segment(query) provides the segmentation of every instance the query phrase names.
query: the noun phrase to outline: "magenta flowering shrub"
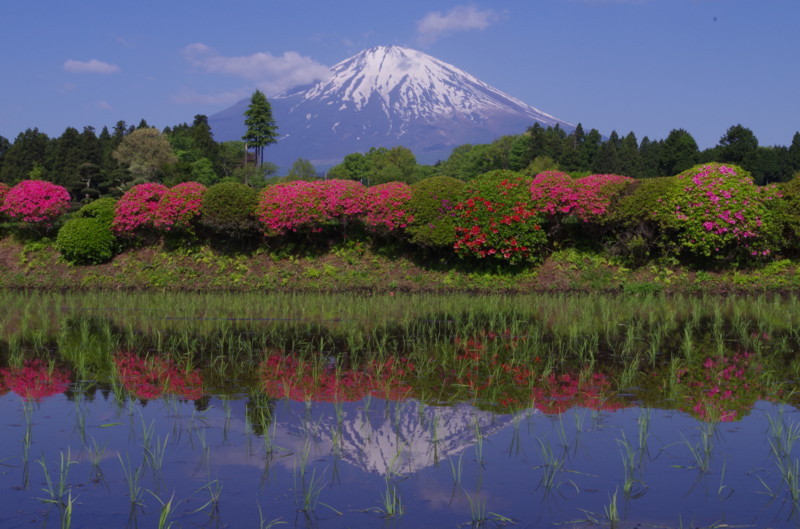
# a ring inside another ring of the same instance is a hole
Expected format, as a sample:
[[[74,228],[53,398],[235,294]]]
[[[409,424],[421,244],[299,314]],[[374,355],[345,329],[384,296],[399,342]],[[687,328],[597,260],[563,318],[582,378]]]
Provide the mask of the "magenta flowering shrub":
[[[323,199],[324,209],[329,218],[345,222],[352,221],[363,215],[365,209],[366,189],[361,183],[353,180],[333,179],[314,182],[321,192]]]
[[[115,213],[115,217],[112,223],[112,231],[121,235],[131,235],[144,228],[153,228],[155,212],[159,205],[162,196],[167,192],[168,188],[162,184],[152,183],[145,183],[134,186],[123,195],[117,203]]]
[[[500,259],[514,264],[537,259],[548,238],[540,226],[541,219],[537,209],[531,207],[530,194],[531,179],[519,173],[505,170],[498,170],[486,173],[467,183],[464,194],[465,198],[455,208],[459,214],[456,223],[456,240],[454,248],[458,254],[481,258],[490,257]]]
[[[153,224],[155,228],[163,229],[168,231],[173,228],[186,230],[190,228],[200,215],[203,202],[203,197],[207,189],[205,185],[194,182],[185,182],[176,185],[164,192],[161,196],[153,212]]]
[[[266,187],[261,192],[256,212],[258,218],[266,235],[280,235],[303,230],[320,231],[322,227],[338,223],[344,224],[357,218],[363,213],[365,191],[363,185],[355,181],[334,179],[314,182],[298,181]]]
[[[532,205],[551,217],[563,217],[567,215],[573,215],[583,222],[597,222],[606,214],[613,198],[621,193],[624,188],[635,179],[629,177],[609,174],[590,175],[579,179],[572,179],[568,174],[557,171],[546,171],[535,176],[530,186],[530,190]]]
[[[580,198],[576,182],[568,174],[558,171],[546,171],[536,175],[529,186],[530,190],[531,206],[545,213],[550,216],[571,214],[577,206]]]
[[[676,176],[677,183],[669,197],[662,199],[663,210],[668,217],[668,224],[676,229],[678,242],[689,253],[696,256],[719,258],[742,257],[754,258],[769,256],[773,251],[779,228],[772,218],[769,202],[780,196],[775,186],[757,187],[746,171],[736,166],[713,163],[694,167]]]
[[[414,219],[411,208],[412,189],[410,185],[400,182],[390,182],[368,188],[366,194],[366,205],[363,219],[366,226],[370,230],[382,233],[396,232],[406,228]]]
[[[21,182],[8,190],[0,208],[0,213],[4,213],[13,219],[24,223],[46,227],[52,226],[53,222],[67,211],[70,201],[70,195],[64,187],[49,182],[38,180],[27,180]]]
[[[612,174],[593,174],[576,180],[581,197],[577,210],[578,217],[585,222],[598,221],[605,217],[613,200],[621,194],[627,186],[636,180],[630,177]]]

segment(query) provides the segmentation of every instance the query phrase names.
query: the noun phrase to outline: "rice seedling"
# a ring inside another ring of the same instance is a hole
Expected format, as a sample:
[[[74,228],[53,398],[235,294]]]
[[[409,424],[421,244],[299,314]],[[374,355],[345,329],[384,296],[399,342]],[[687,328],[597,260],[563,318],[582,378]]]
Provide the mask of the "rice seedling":
[[[378,509],[387,517],[392,517],[404,514],[405,510],[397,485],[387,477],[385,480],[385,490],[381,494],[382,508]]]
[[[128,495],[132,510],[138,505],[142,505],[142,490],[140,484],[140,482],[144,469],[143,463],[134,469],[127,454],[126,455],[126,459],[124,462],[120,453],[118,456],[127,485]]]
[[[103,480],[103,474],[100,465],[105,455],[107,444],[99,445],[94,437],[90,436],[91,442],[91,446],[85,446],[92,468],[92,472],[91,480],[94,482],[99,482]]]
[[[173,527],[174,523],[170,521],[170,517],[172,516],[174,508],[173,502],[174,498],[174,494],[166,501],[165,501],[153,492],[148,490],[148,492],[158,501],[161,506],[157,528],[158,529],[169,529]]]
[[[542,469],[542,475],[539,482],[538,489],[540,487],[544,489],[546,495],[549,495],[553,490],[557,490],[563,483],[556,480],[560,473],[565,472],[565,465],[566,459],[565,455],[558,456],[553,452],[551,444],[537,437],[542,464],[533,468],[535,470]],[[570,480],[566,481],[577,489],[577,486]]]
[[[264,516],[260,504],[257,503],[258,510],[259,514],[259,529],[270,529],[278,525],[284,525],[288,523],[279,519],[267,520]]]
[[[65,456],[64,452],[60,452],[60,457],[57,477],[59,481],[54,481],[49,471],[44,458],[37,460],[43,471],[45,478],[46,486],[41,490],[47,494],[47,498],[40,498],[40,501],[57,505],[61,509],[65,508],[67,504],[65,497],[69,491],[69,486],[67,482],[70,466],[78,463],[72,459],[69,447]]]
[[[191,515],[208,509],[208,515],[212,518],[217,518],[219,515],[219,511],[220,501],[223,485],[219,480],[215,479],[216,480],[210,480],[202,487],[195,492],[195,494],[204,490],[208,492],[209,496],[208,501],[195,510],[190,512]]]

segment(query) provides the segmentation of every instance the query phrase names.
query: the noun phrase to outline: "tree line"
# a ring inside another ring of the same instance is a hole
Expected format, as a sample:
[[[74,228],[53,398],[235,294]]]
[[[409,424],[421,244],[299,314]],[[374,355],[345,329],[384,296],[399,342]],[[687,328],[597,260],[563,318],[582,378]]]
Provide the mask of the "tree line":
[[[262,102],[255,93],[247,117],[248,131],[243,141],[215,142],[206,116],[197,114],[191,124],[182,123],[160,131],[149,126],[145,120],[134,126],[120,120],[110,129],[104,126],[99,135],[93,127],[84,127],[82,132],[70,126],[56,139],[34,128],[20,133],[12,142],[0,135],[0,182],[12,185],[26,179],[41,179],[63,186],[78,200],[88,201],[103,196],[119,196],[139,182],[160,182],[169,186],[188,181],[198,182],[208,186],[225,181],[241,182],[256,187],[287,180],[313,180],[321,176],[308,159],[300,158],[278,179],[278,167],[263,159],[263,148],[275,142],[277,129],[265,98]],[[673,129],[665,139],[652,140],[645,136],[640,142],[633,132],[621,137],[615,130],[605,139],[595,128],[586,132],[580,123],[570,134],[557,126],[546,128],[537,123],[522,134],[503,136],[489,144],[463,145],[455,148],[447,159],[432,165],[418,164],[413,153],[403,146],[374,148],[365,153],[350,153],[327,173],[327,178],[350,179],[373,185],[394,181],[412,183],[434,176],[448,176],[467,181],[492,170],[514,170],[533,176],[547,170],[560,170],[577,177],[590,174],[619,174],[641,179],[677,174],[699,163],[717,162],[737,164],[750,172],[757,184],[788,181],[800,168],[800,132],[795,133],[789,146],[762,146],[751,130],[739,124],[730,127],[714,147],[701,151],[690,133],[683,129]]]

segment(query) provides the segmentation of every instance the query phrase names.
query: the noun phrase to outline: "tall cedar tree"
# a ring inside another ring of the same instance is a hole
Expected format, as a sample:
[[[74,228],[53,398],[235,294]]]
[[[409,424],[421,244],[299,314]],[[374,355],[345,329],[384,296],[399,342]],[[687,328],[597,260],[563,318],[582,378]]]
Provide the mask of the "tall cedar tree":
[[[272,114],[271,106],[266,97],[260,90],[256,90],[252,96],[250,104],[244,115],[246,116],[245,123],[247,130],[245,134],[242,138],[248,145],[256,150],[258,166],[263,163],[263,148],[277,142],[277,127]]]

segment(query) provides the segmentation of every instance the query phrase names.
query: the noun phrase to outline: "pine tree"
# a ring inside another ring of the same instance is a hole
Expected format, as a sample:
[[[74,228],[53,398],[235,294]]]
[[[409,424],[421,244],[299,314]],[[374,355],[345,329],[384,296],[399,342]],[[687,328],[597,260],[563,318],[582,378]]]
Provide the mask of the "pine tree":
[[[264,147],[276,143],[278,138],[277,131],[277,127],[272,114],[271,106],[265,95],[260,90],[256,90],[252,96],[250,104],[244,115],[246,116],[245,123],[247,129],[245,134],[242,138],[248,145],[256,150],[258,166],[263,163],[263,153]]]

